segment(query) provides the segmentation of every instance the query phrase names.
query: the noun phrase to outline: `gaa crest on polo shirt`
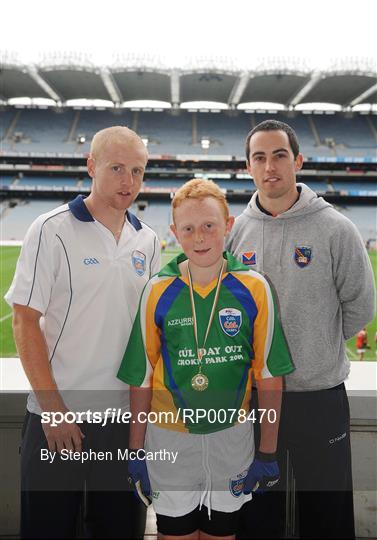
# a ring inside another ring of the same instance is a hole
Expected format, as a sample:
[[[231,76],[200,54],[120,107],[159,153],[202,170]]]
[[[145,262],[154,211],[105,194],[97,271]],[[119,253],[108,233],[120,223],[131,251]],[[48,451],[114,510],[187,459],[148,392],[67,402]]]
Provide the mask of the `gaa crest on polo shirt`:
[[[224,333],[231,337],[236,336],[239,332],[241,327],[242,321],[242,313],[238,309],[232,308],[225,308],[219,311],[219,317],[220,325]]]
[[[256,251],[250,250],[252,251],[242,252],[241,255],[241,263],[247,266],[254,266],[257,264],[256,261]]]
[[[239,473],[236,477],[232,478],[230,478],[229,483],[229,490],[234,497],[238,497],[243,493],[245,477],[247,476],[248,468],[241,473]]]
[[[143,276],[146,270],[146,255],[140,251],[136,250],[135,249],[132,253],[132,264],[136,272],[139,276]]]
[[[312,248],[307,246],[296,246],[295,249],[294,255],[294,259],[297,265],[301,268],[308,266],[312,259]]]

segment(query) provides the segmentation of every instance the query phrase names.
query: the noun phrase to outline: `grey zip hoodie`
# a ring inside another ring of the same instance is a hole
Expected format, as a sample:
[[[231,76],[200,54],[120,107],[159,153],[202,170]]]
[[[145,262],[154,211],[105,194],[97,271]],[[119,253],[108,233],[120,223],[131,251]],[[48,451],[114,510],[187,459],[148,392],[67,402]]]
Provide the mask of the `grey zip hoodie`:
[[[304,184],[298,184],[301,188],[300,198],[289,210],[275,217],[264,214],[256,204],[257,192],[252,198],[246,209],[236,220],[234,227],[227,240],[227,249],[242,261],[249,264],[250,268],[264,273],[271,281],[278,295],[282,325],[287,339],[296,370],[286,377],[286,389],[292,391],[304,391],[330,388],[343,382],[349,374],[350,364],[346,354],[345,340],[353,336],[373,318],[375,303],[374,281],[370,261],[360,235],[352,222],[341,214]]]

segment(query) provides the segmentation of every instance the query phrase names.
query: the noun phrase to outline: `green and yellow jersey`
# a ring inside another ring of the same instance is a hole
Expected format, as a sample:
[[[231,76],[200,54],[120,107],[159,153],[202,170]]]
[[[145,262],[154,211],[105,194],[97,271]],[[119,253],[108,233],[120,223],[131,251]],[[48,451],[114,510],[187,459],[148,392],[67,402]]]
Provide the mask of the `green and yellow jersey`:
[[[147,283],[142,295],[137,315],[118,375],[121,380],[133,386],[142,387],[153,387],[151,412],[171,411],[176,420],[158,423],[162,427],[179,431],[204,434],[224,429],[237,422],[237,416],[228,411],[243,409],[248,412],[253,376],[256,380],[290,373],[294,369],[280,323],[275,299],[267,280],[261,275],[238,262],[230,253],[224,253],[227,263],[223,274],[215,313],[204,348],[200,371],[208,378],[208,388],[200,393],[192,387],[192,378],[198,374],[200,363],[197,352],[193,324],[193,317],[188,280],[182,277],[178,265],[186,259],[184,253],[175,258]],[[199,346],[203,343],[215,296],[216,279],[204,288],[194,284],[194,290]],[[213,421],[215,415],[206,415],[198,422],[183,421],[180,410],[201,408],[206,411],[223,409],[228,412],[227,420]]]

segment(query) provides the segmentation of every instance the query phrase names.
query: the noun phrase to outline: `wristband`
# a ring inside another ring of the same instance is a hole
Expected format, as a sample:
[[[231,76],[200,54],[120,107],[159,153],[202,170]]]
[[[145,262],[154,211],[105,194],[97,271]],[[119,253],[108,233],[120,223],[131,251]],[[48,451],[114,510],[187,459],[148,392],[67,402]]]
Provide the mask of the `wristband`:
[[[255,454],[255,459],[259,459],[260,461],[268,463],[271,462],[277,461],[277,459],[276,452],[270,453],[268,453],[262,452],[258,450]]]

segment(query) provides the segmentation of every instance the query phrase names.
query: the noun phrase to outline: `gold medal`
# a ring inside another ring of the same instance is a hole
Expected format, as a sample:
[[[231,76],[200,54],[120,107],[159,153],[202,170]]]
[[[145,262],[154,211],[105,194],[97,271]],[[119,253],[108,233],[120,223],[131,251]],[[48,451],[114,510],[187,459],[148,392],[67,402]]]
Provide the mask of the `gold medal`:
[[[191,383],[192,388],[197,391],[203,391],[207,389],[209,382],[207,377],[203,374],[199,372],[192,378]]]

